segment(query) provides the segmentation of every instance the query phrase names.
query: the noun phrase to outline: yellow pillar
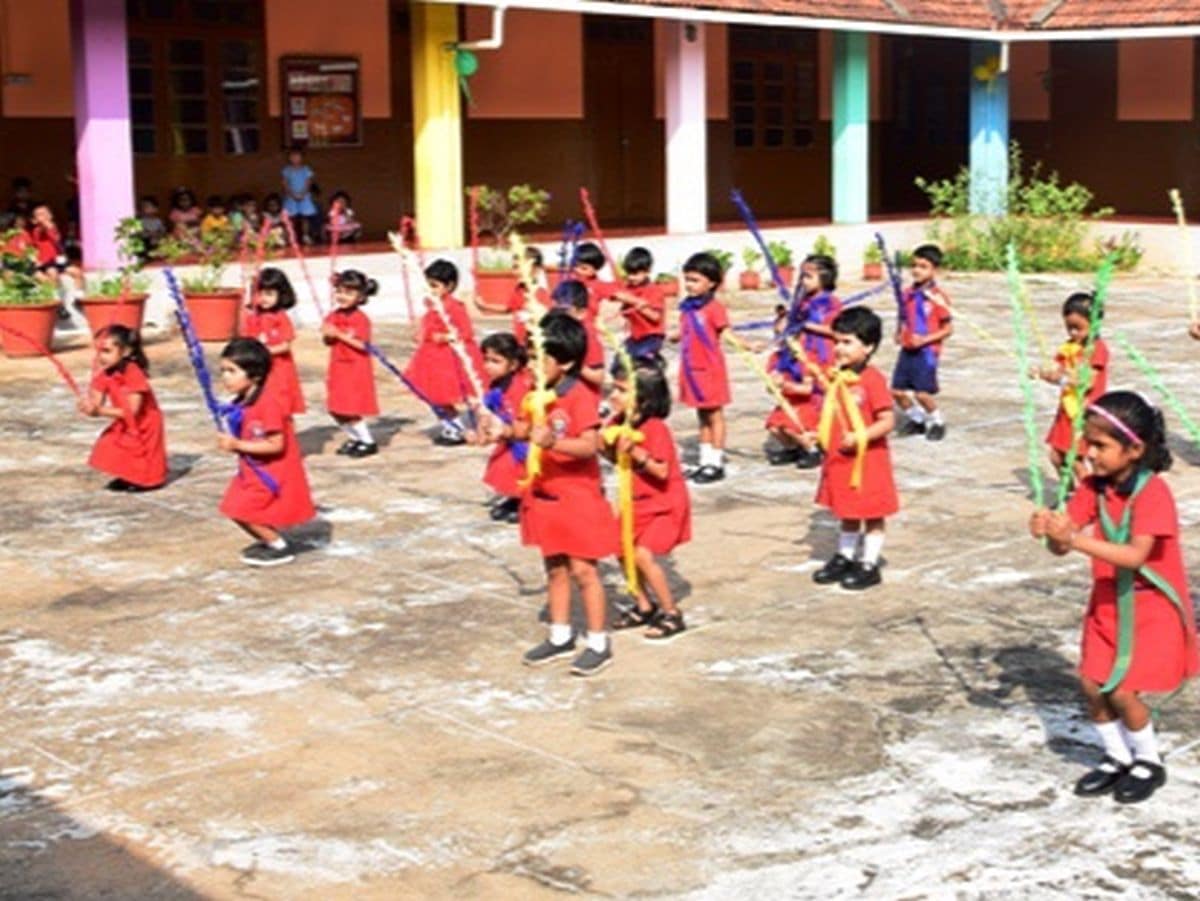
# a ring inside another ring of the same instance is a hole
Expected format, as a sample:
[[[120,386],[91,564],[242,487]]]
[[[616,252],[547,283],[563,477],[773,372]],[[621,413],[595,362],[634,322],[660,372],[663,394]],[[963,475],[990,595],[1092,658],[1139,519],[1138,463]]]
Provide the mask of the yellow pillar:
[[[459,247],[463,244],[464,212],[460,93],[453,52],[446,46],[458,41],[457,6],[414,2],[410,7],[414,142],[414,190],[417,226],[424,244],[430,247]]]

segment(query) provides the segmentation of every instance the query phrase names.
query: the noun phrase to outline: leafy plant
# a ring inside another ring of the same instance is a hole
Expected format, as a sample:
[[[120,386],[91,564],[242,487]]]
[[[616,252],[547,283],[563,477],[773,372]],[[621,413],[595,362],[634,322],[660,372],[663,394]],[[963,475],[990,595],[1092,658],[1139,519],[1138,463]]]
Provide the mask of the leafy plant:
[[[742,259],[745,270],[752,272],[757,271],[760,263],[763,259],[762,253],[754,246],[743,248],[742,255]]]
[[[672,284],[678,282],[678,275],[668,272],[657,273],[654,279],[655,284]]]
[[[1125,231],[1118,237],[1114,236],[1104,240],[1096,239],[1096,253],[1101,257],[1113,256],[1118,270],[1123,271],[1131,271],[1137,267],[1144,255],[1145,250],[1141,245],[1138,233]]]
[[[519,228],[539,224],[546,218],[551,195],[548,191],[524,183],[511,186],[503,193],[485,184],[469,187],[466,192],[470,196],[473,191],[478,191],[476,206],[480,235],[488,235],[496,247],[507,247],[509,236]]]
[[[88,280],[86,294],[94,297],[115,298],[148,291],[150,283],[148,278],[140,276],[148,250],[142,222],[137,217],[126,217],[119,222],[114,231],[114,239],[118,258],[121,264],[116,274],[103,274]]]
[[[827,256],[836,260],[837,253],[836,248],[828,238],[828,237],[822,234],[817,237],[812,245],[811,255]]]
[[[866,265],[878,265],[883,263],[883,254],[877,242],[872,241],[866,245],[863,254],[863,263]]]
[[[512,274],[514,270],[514,261],[511,253],[499,248],[485,248],[479,253],[477,270],[482,273],[505,274]]]
[[[733,252],[716,248],[711,248],[705,251],[705,252],[714,257],[717,261],[721,269],[722,273],[728,273],[732,265],[734,256]]]
[[[31,244],[18,242],[24,235],[18,228],[0,234],[0,305],[36,305],[57,300],[57,291],[53,282],[38,277],[35,248]]]
[[[189,234],[185,236],[171,235],[161,241],[153,255],[172,264],[191,263],[200,266],[200,272],[181,279],[182,288],[188,293],[209,293],[229,288],[222,284],[226,269],[238,255],[241,249],[241,239],[232,226],[207,230],[199,235]],[[260,252],[258,235],[249,232],[246,236],[246,252],[254,256]],[[265,247],[260,248],[264,256],[281,246],[281,238],[276,234],[268,234]]]
[[[928,229],[929,238],[943,246],[946,265],[954,269],[999,271],[1006,268],[1006,247],[1014,242],[1024,271],[1087,271],[1096,268],[1105,254],[1099,242],[1089,247],[1086,241],[1090,223],[1113,216],[1112,208],[1093,208],[1094,193],[1078,182],[1063,184],[1057,171],[1044,176],[1040,162],[1034,164],[1026,171],[1020,146],[1014,141],[1009,150],[1009,180],[1006,188],[1007,214],[1001,217],[974,215],[970,212],[972,186],[969,168],[963,167],[954,177],[935,181],[918,177],[914,183],[929,197],[933,219]],[[1142,256],[1135,234],[1116,240],[1120,268],[1134,268]]]

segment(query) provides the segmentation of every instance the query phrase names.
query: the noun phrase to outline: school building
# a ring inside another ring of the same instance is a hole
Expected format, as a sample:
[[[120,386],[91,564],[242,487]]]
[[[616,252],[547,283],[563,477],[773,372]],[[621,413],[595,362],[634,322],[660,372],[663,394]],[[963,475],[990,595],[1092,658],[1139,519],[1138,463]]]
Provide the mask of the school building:
[[[77,172],[84,258],[89,267],[112,265],[112,224],[133,211],[135,196],[153,193],[164,206],[173,188],[186,185],[197,195],[278,191],[285,148],[303,145],[324,196],[345,189],[368,233],[376,237],[414,210],[428,245],[451,247],[465,241],[465,185],[530,183],[553,192],[549,226],[578,215],[578,187],[588,185],[603,223],[685,235],[737,217],[728,192],[739,187],[762,219],[854,222],[927,210],[913,177],[944,177],[968,163],[976,176],[976,209],[1001,210],[1010,137],[1033,158],[1096,190],[1099,202],[1128,215],[1167,215],[1166,188],[1177,185],[1192,208],[1200,208],[1197,38],[1200,34],[1200,3],[1187,0],[432,0],[0,0],[0,175],[32,177],[38,194],[63,210]]]

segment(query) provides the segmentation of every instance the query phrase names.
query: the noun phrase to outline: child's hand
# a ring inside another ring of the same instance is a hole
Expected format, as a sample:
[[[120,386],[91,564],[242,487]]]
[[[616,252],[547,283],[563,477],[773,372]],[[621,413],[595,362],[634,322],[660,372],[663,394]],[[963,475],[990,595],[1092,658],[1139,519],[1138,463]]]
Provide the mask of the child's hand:
[[[88,398],[79,398],[77,401],[77,408],[81,414],[90,417],[94,417],[98,415],[98,405],[94,403]]]
[[[847,453],[856,452],[858,447],[857,441],[853,432],[846,432],[842,437],[839,448],[842,453]]]
[[[1029,528],[1031,536],[1036,539],[1043,539],[1046,535],[1048,519],[1051,515],[1050,511],[1044,508],[1033,511],[1030,517],[1029,524]]]
[[[667,340],[672,343],[679,343],[681,339],[681,332],[678,330],[671,330],[667,335]]]
[[[617,454],[630,454],[634,446],[634,443],[627,434],[620,434],[617,439],[614,446]]]
[[[1064,513],[1051,513],[1047,511],[1045,526],[1045,534],[1052,542],[1064,546],[1069,546],[1075,533],[1075,527],[1071,520]]]
[[[341,339],[341,334],[340,330],[330,323],[323,323],[320,332],[323,337],[333,339]]]
[[[1188,333],[1193,339],[1200,340],[1200,320],[1192,322],[1189,327]]]
[[[556,440],[556,436],[551,428],[547,425],[543,424],[532,427],[529,440],[534,444],[544,449],[548,449],[552,447]]]
[[[781,388],[785,385],[785,375],[780,372],[774,372],[770,374],[771,381],[777,386]]]
[[[222,433],[217,436],[217,446],[219,450],[229,453],[237,453],[240,440],[231,435]]]
[[[466,443],[473,446],[484,443],[484,438],[480,431],[474,430],[468,430],[464,432],[464,438]]]

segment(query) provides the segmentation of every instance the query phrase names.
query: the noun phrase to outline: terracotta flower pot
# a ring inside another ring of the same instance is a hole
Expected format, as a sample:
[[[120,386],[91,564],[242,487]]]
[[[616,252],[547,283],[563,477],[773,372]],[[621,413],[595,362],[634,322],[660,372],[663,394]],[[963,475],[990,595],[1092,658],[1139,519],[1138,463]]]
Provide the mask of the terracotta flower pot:
[[[863,268],[863,281],[878,281],[882,280],[884,267],[882,262],[878,263],[864,263]]]
[[[46,349],[51,349],[59,304],[56,300],[36,304],[24,305],[0,305],[0,325],[19,332]],[[0,346],[8,357],[38,356],[41,352],[39,348],[0,328]]]
[[[237,333],[243,296],[239,289],[217,289],[211,292],[197,293],[185,292],[184,297],[185,305],[199,340],[212,342],[227,341],[235,337]]]
[[[751,271],[747,270],[740,273],[738,281],[739,289],[745,291],[758,291],[761,287],[761,275],[756,271]]]
[[[519,282],[519,276],[515,273],[508,271],[480,271],[475,274],[475,294],[488,303],[497,304],[507,303]]]
[[[126,298],[92,297],[81,298],[78,302],[93,335],[110,325],[122,325],[137,331],[141,330],[143,322],[146,302],[150,295],[143,293],[131,293]]]
[[[795,286],[795,280],[796,274],[794,265],[780,266],[778,268],[781,277],[789,292],[793,290]]]

